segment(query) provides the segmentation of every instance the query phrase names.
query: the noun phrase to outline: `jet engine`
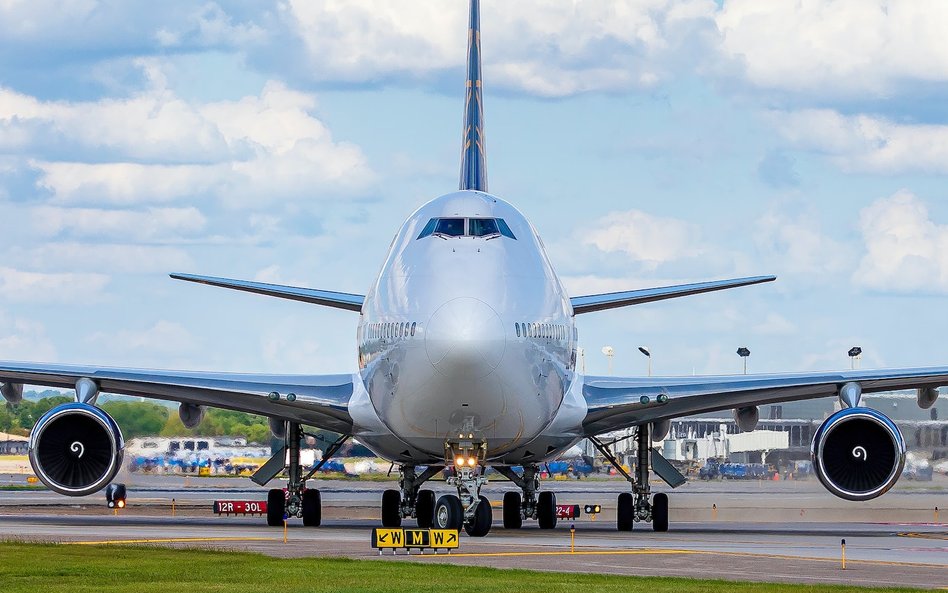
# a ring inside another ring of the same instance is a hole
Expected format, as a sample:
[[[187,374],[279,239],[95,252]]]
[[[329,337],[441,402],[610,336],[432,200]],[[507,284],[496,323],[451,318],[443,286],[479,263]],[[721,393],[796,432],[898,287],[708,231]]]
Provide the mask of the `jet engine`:
[[[41,417],[32,430],[29,442],[29,458],[36,476],[52,490],[64,495],[82,496],[94,493],[110,483],[121,467],[124,450],[124,442],[120,429],[111,417],[101,409],[85,403],[67,403],[54,408]]]
[[[890,489],[898,480],[905,462],[906,446],[900,431],[890,419],[880,412],[869,408],[853,407],[840,410],[826,419],[816,431],[811,449],[812,459],[816,474],[824,486],[834,495],[848,500],[863,501],[878,497]]]

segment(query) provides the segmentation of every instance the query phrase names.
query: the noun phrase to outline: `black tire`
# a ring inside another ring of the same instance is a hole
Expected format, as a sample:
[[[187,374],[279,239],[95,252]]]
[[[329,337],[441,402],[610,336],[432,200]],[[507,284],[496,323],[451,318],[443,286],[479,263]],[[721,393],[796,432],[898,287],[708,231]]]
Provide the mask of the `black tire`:
[[[459,530],[462,528],[464,520],[464,510],[458,497],[450,494],[439,497],[436,504],[433,519],[433,527],[439,529],[448,529]]]
[[[523,522],[523,518],[521,513],[522,501],[520,492],[511,491],[504,494],[503,503],[503,525],[505,529],[521,529]]]
[[[652,516],[653,530],[656,532],[667,532],[669,515],[668,504],[668,496],[664,493],[658,493],[653,496],[652,505]]]
[[[485,496],[480,496],[478,505],[475,511],[473,522],[464,525],[466,533],[472,537],[483,537],[487,535],[491,529],[493,517],[490,502]]]
[[[321,523],[321,497],[319,489],[308,489],[303,492],[302,499],[302,518],[304,526],[318,527]]]
[[[267,499],[267,525],[273,527],[282,526],[284,522],[285,509],[286,503],[286,493],[281,489],[269,489]]]
[[[400,508],[401,504],[401,496],[399,490],[389,490],[383,491],[381,508],[382,522],[382,526],[388,528],[397,528],[401,526],[402,517]]]
[[[430,490],[420,490],[417,496],[415,508],[417,524],[419,528],[430,528],[433,523],[434,512],[436,500],[435,493]]]
[[[635,512],[634,503],[634,499],[632,493],[624,492],[618,495],[617,510],[617,527],[618,531],[623,531],[632,532],[634,525]]]
[[[556,500],[554,492],[541,492],[538,497],[537,506],[537,516],[538,524],[540,529],[554,529],[557,523],[556,506]]]

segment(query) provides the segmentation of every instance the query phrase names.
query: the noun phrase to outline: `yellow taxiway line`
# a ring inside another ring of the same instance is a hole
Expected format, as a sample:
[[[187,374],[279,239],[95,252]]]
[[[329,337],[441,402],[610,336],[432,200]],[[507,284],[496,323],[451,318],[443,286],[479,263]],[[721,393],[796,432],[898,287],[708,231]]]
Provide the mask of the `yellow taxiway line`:
[[[61,541],[60,544],[69,545],[108,545],[131,544],[164,543],[189,543],[212,542],[249,541],[276,541],[277,538],[265,537],[182,537],[180,538],[133,539],[119,540],[99,540],[77,541]]]

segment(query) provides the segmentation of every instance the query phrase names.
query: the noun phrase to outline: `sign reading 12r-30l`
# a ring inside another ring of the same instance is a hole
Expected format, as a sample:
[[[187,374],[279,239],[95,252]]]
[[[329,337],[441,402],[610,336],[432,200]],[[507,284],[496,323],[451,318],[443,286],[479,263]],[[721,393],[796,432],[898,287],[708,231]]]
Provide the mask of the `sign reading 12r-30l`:
[[[379,550],[388,549],[394,550],[399,548],[410,549],[457,549],[459,545],[459,530],[425,529],[374,528],[372,534],[372,547]]]

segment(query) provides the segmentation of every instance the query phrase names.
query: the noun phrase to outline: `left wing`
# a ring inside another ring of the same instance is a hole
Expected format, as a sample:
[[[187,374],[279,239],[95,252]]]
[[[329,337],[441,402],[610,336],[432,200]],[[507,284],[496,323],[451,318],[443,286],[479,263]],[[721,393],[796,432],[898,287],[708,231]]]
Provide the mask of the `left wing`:
[[[948,386],[948,367],[910,369],[868,370],[816,373],[761,375],[625,378],[588,376],[584,378],[583,392],[587,405],[587,414],[583,424],[585,435],[592,436],[652,421],[741,407],[833,396],[847,383],[858,383],[863,393],[915,388]]]
[[[85,378],[95,382],[100,392],[136,396],[208,406],[281,418],[350,435],[353,421],[348,413],[348,403],[353,391],[353,378],[352,374],[330,375],[274,375],[131,369],[38,363],[0,362],[0,383],[37,385],[74,389],[78,380]],[[269,395],[274,392],[280,395],[274,401]],[[295,394],[293,401],[288,401],[287,394]]]

